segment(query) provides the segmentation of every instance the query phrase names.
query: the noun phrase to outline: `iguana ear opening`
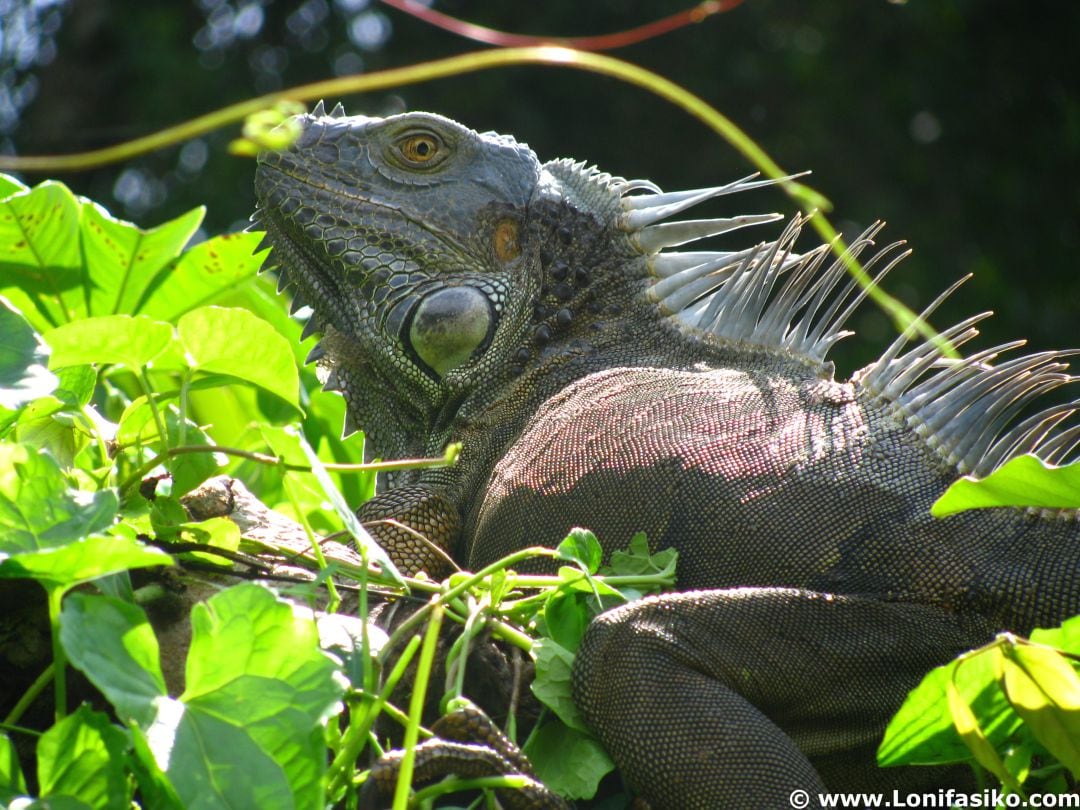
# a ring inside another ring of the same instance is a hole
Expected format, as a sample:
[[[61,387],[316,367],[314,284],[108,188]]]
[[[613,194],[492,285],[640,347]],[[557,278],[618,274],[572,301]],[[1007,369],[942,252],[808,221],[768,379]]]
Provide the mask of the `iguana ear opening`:
[[[440,378],[482,352],[490,343],[497,321],[491,302],[482,292],[470,286],[457,286],[440,289],[422,298],[413,309],[400,336],[403,342],[421,363],[425,371]]]

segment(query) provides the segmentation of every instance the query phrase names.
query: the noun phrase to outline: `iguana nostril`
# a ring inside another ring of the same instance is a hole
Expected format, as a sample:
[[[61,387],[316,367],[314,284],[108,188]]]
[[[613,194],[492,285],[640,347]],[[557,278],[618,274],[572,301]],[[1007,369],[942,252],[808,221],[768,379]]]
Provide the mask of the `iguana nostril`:
[[[466,362],[476,351],[485,347],[494,328],[495,316],[490,302],[484,294],[472,287],[460,286],[441,289],[426,296],[417,307],[410,324],[408,338],[413,350],[422,361],[440,376]]]

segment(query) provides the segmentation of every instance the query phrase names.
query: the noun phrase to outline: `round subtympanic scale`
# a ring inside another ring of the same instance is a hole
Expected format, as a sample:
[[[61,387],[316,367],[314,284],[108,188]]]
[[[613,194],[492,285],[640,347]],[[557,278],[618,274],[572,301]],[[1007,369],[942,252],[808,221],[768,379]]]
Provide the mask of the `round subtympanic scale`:
[[[440,376],[464,363],[487,341],[494,319],[491,303],[484,294],[472,287],[460,286],[441,289],[426,296],[417,307],[409,329],[409,340],[417,356]]]

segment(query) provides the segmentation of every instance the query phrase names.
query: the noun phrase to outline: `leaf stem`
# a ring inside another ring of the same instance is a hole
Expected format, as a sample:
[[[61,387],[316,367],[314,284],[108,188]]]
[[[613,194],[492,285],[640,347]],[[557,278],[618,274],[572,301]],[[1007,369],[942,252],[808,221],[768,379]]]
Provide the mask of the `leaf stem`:
[[[534,557],[557,557],[557,552],[551,549],[542,547],[530,547],[518,551],[492,563],[479,571],[464,578],[459,583],[438,595],[427,604],[419,609],[399,626],[391,635],[380,653],[381,658],[386,656],[395,648],[402,638],[406,636],[425,619],[428,613],[450,602],[491,574],[509,567],[521,561]]]
[[[393,801],[393,810],[407,810],[408,800],[410,792],[421,718],[434,661],[435,649],[443,618],[444,608],[437,604],[432,609],[425,633],[415,676],[409,707],[409,722],[404,731],[403,744],[404,753],[400,765]]]
[[[27,689],[16,704],[4,719],[2,725],[7,726],[14,726],[33,702],[47,686],[52,679],[55,671],[55,662],[49,664]]]
[[[65,588],[57,585],[47,588],[47,599],[52,646],[55,693],[55,722],[60,722],[66,715],[67,696],[66,683],[66,655],[60,640],[60,616]]]
[[[218,453],[241,458],[295,472],[313,472],[312,466],[285,462],[284,458],[233,447],[217,445],[188,445],[169,448],[143,464],[130,474],[121,485],[121,489],[126,489],[137,483],[148,473],[168,458],[186,454]],[[327,469],[342,472],[388,471],[410,469],[423,469],[443,467],[448,465],[447,457],[408,459],[382,462],[364,463],[326,463],[322,465]],[[158,414],[155,408],[155,419]]]
[[[387,678],[383,688],[366,709],[363,716],[346,730],[341,748],[328,769],[329,796],[336,797],[345,788],[353,765],[367,741],[368,734],[376,718],[384,709],[391,695],[421,644],[421,638],[417,635],[408,642]]]

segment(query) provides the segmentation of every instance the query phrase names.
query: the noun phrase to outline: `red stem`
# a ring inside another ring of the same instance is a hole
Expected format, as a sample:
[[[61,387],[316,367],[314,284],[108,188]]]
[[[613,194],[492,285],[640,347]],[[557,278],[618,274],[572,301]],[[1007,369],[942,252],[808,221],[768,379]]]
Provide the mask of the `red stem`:
[[[705,0],[692,8],[628,30],[609,34],[587,37],[557,37],[514,34],[466,22],[426,7],[416,0],[380,0],[385,4],[435,26],[475,41],[496,46],[509,47],[555,44],[587,51],[603,51],[615,49],[638,43],[703,20],[712,15],[729,11],[742,4],[743,0]]]

